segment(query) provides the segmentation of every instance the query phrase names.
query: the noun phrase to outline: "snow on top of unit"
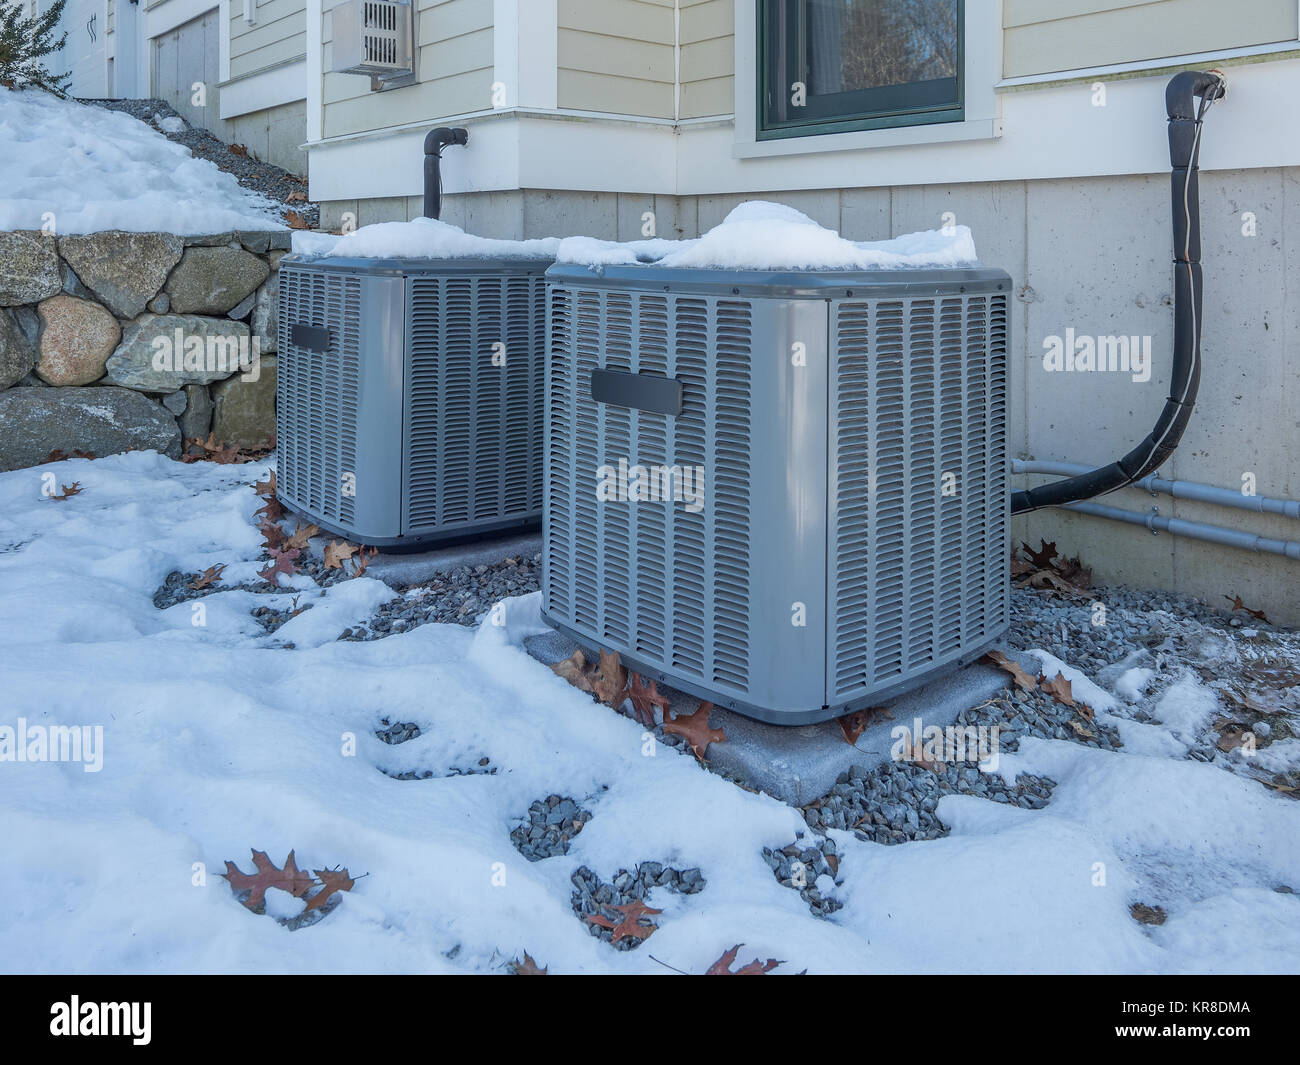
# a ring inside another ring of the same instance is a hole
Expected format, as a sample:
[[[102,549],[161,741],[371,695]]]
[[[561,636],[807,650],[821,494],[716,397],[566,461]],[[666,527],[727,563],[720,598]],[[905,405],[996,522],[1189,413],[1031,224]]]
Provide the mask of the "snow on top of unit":
[[[162,231],[185,235],[240,230],[282,229],[274,202],[239,185],[235,178],[129,115],[54,97],[40,90],[0,91],[0,230],[53,228],[58,234],[81,234],[107,230]]]
[[[662,267],[746,270],[852,270],[975,266],[979,261],[971,232],[967,226],[909,234],[885,241],[854,243],[789,206],[763,201],[748,201],[735,208],[724,221],[697,240],[618,243],[573,237],[561,244],[557,258],[562,262],[594,266],[653,262]]]
[[[355,258],[418,258],[441,259],[484,258],[494,259],[553,260],[561,242],[557,237],[517,241],[481,237],[465,233],[461,228],[439,220],[419,218],[412,221],[378,223],[363,227],[340,238],[332,238],[328,245],[324,239],[298,240],[305,234],[295,233],[293,251],[298,254]],[[324,238],[319,234],[312,234],[313,238]]]

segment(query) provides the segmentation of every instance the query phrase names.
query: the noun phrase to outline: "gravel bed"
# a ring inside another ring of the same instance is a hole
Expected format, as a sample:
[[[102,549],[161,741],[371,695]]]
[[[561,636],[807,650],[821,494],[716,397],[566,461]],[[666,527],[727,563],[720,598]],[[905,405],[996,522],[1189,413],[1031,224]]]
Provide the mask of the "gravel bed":
[[[797,841],[780,850],[763,849],[763,857],[779,883],[788,888],[798,891],[814,916],[826,918],[844,905],[832,896],[835,888],[842,886],[844,881],[838,876],[839,858],[834,841],[824,836],[817,836],[808,845]]]
[[[645,900],[652,889],[661,888],[680,894],[691,895],[702,891],[707,884],[700,868],[678,870],[654,861],[646,861],[638,864],[635,870],[619,869],[610,882],[605,882],[586,865],[575,871],[571,879],[575,889],[570,898],[574,912],[588,929],[589,934],[602,939],[618,950],[634,950],[643,942],[635,937],[625,937],[615,944],[611,930],[589,922],[587,918],[598,913],[617,923],[624,916],[613,908]]]
[[[315,203],[289,200],[290,194],[307,194],[307,180],[272,164],[230,151],[229,145],[208,131],[188,124],[178,132],[171,132],[159,126],[159,121],[170,118],[184,118],[162,99],[124,100],[84,99],[79,102],[127,114],[147,124],[167,138],[188,148],[195,157],[206,159],[236,178],[240,185],[294,210],[306,224],[305,228],[315,229],[319,223],[319,208]]]
[[[589,811],[581,808],[577,800],[553,794],[545,799],[539,799],[531,804],[526,818],[509,834],[512,842],[522,855],[532,862],[563,855],[568,852],[570,842],[593,816]]]
[[[497,770],[488,757],[481,757],[473,766],[452,766],[439,772],[431,769],[396,771],[379,765],[379,771],[392,779],[403,781],[427,780],[436,777],[448,778],[462,776],[495,775]],[[417,738],[424,733],[417,724],[410,722],[392,722],[387,718],[381,718],[381,727],[374,732],[375,736],[389,746],[397,746]]]
[[[366,623],[346,629],[340,636],[341,640],[364,641],[379,639],[429,623],[452,623],[474,628],[494,604],[504,599],[528,594],[540,588],[541,560],[539,554],[528,558],[508,558],[492,565],[460,566],[438,575],[427,583],[405,587],[400,597],[382,605]]]

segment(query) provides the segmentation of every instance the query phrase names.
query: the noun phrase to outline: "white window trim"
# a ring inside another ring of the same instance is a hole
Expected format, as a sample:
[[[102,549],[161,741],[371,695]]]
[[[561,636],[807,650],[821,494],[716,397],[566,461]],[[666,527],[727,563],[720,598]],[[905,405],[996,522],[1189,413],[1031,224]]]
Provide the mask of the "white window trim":
[[[759,141],[757,137],[757,4],[752,0],[735,0],[735,136],[732,153],[738,159],[814,154],[828,152],[993,139],[1002,135],[1000,103],[996,87],[1001,79],[1003,30],[1002,0],[966,0],[965,33],[964,121],[795,137]]]

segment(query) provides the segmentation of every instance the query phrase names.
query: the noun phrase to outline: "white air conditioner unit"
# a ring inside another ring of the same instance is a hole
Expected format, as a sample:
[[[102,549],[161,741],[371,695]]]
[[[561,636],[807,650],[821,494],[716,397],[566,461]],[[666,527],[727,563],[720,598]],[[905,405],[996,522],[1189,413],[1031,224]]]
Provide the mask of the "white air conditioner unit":
[[[365,75],[384,80],[413,73],[413,10],[411,5],[390,0],[349,0],[332,9],[332,72]]]

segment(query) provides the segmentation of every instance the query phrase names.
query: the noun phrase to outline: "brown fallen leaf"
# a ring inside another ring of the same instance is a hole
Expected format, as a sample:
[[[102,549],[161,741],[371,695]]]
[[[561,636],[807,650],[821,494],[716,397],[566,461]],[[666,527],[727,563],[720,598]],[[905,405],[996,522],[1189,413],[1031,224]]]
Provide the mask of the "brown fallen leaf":
[[[285,211],[285,221],[290,228],[296,230],[303,230],[311,228],[310,223],[306,221],[303,215],[297,211],[290,209]]]
[[[368,568],[369,561],[375,557],[378,553],[378,549],[374,547],[368,547],[362,546],[354,562],[354,568],[352,574],[352,579],[358,578],[365,574]]]
[[[72,485],[62,485],[62,494],[52,494],[48,497],[57,501],[63,501],[76,495],[81,494],[83,490],[80,486],[80,482],[74,482]]]
[[[344,569],[344,562],[352,558],[360,548],[344,541],[336,541],[328,544],[324,550],[324,561],[326,570],[335,568]]]
[[[245,145],[238,143],[233,143],[228,145],[228,149],[230,153],[241,157],[248,157],[249,153],[247,148]]]
[[[314,883],[313,879],[308,873],[297,868],[293,849],[290,851],[282,869],[277,868],[264,851],[252,850],[253,862],[257,872],[253,875],[242,873],[233,862],[226,860],[226,873],[220,875],[227,880],[236,896],[246,891],[249,895],[241,901],[246,908],[261,913],[264,908],[266,890],[273,887],[286,891],[295,897],[304,898]]]
[[[699,761],[706,761],[705,754],[710,743],[725,742],[727,738],[724,730],[711,728],[709,724],[709,717],[715,705],[708,701],[700,703],[697,709],[692,715],[675,717],[671,722],[664,723],[664,732],[682,736],[687,740],[693,752]]]
[[[262,520],[272,522],[280,520],[288,513],[286,509],[279,501],[277,497],[272,496],[268,498],[264,505],[255,512],[255,515],[263,515]]]
[[[281,548],[285,541],[286,535],[280,525],[271,521],[263,521],[258,527],[264,538],[264,547],[269,550]]]
[[[1089,739],[1096,738],[1096,734],[1087,728],[1077,720],[1070,719],[1067,723],[1078,736],[1085,739]]]
[[[879,720],[893,720],[892,715],[885,707],[870,707],[844,715],[837,719],[844,738],[847,743],[854,745],[864,730]]]
[[[1036,569],[1040,570],[1049,566],[1053,558],[1057,557],[1057,546],[1055,542],[1048,542],[1040,539],[1041,549],[1036,551],[1026,543],[1022,542],[1022,547]]]
[[[1029,576],[1027,583],[1030,587],[1041,589],[1050,589],[1066,595],[1077,596],[1081,594],[1080,590],[1052,569],[1041,569]]]
[[[760,962],[757,958],[738,969],[731,968],[735,961],[739,950],[743,944],[738,944],[725,952],[710,966],[704,975],[764,975],[784,962],[769,958],[766,962]]]
[[[513,975],[548,975],[548,968],[539,967],[537,963],[526,950],[522,962],[516,961],[512,962],[510,968]]]
[[[258,576],[275,586],[279,586],[279,574],[292,575],[295,571],[295,562],[301,552],[296,549],[272,549],[270,553],[272,561],[271,565],[260,571]]]
[[[276,473],[273,468],[270,472],[266,481],[258,481],[254,483],[253,487],[256,494],[268,498],[274,497],[277,490]]]
[[[329,908],[331,897],[338,892],[349,892],[356,883],[346,868],[335,870],[314,870],[323,888],[309,898],[303,912]]]
[[[1131,916],[1140,923],[1151,925],[1163,925],[1167,919],[1167,912],[1161,907],[1157,906],[1153,907],[1140,903],[1134,903],[1130,909]]]
[[[310,540],[320,533],[320,527],[314,524],[309,524],[305,527],[298,523],[293,534],[287,537],[284,544],[287,548],[301,551],[306,549]]]
[[[1016,685],[1027,692],[1036,690],[1038,685],[1036,678],[1027,673],[1014,661],[1001,652],[996,650],[989,652],[984,656],[984,660],[1003,669],[1012,676]]]
[[[306,194],[300,190],[291,191],[286,198],[286,202],[292,203],[295,202],[306,202],[307,198]]]
[[[188,584],[188,587],[193,590],[201,590],[211,585],[217,581],[226,567],[225,564],[218,564],[210,567]]]
[[[1259,610],[1255,610],[1245,606],[1242,600],[1239,596],[1225,596],[1223,597],[1233,604],[1231,608],[1233,612],[1241,611],[1266,624],[1272,624],[1264,612]]]
[[[625,701],[628,684],[628,671],[621,663],[617,653],[600,650],[599,661],[591,676],[592,690],[600,702],[616,709]]]
[[[626,938],[645,940],[659,927],[653,923],[641,924],[643,919],[648,920],[663,911],[648,907],[640,899],[629,904],[610,907],[621,915],[622,919],[616,923],[599,912],[585,917],[590,924],[611,930],[613,943],[617,943]]]
[[[578,689],[588,692],[594,692],[589,675],[589,668],[584,654],[581,649],[577,649],[570,657],[551,666],[552,671]]]
[[[1063,673],[1058,672],[1055,678],[1042,684],[1042,690],[1058,701],[1070,707],[1076,706],[1072,693],[1072,683],[1064,677]]]
[[[632,703],[634,715],[639,722],[648,728],[653,728],[655,724],[654,707],[659,706],[663,720],[667,722],[670,709],[670,700],[658,692],[657,682],[652,679],[647,681],[636,673],[631,673],[629,679],[628,697]]]

